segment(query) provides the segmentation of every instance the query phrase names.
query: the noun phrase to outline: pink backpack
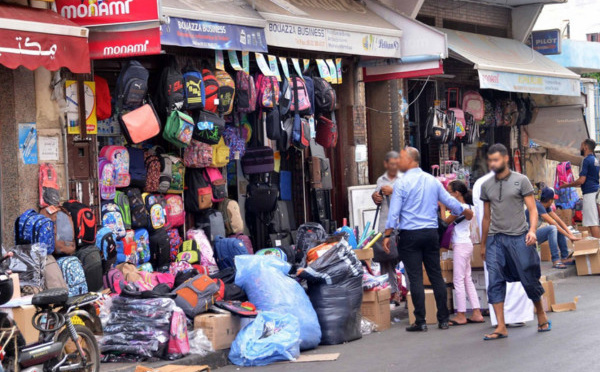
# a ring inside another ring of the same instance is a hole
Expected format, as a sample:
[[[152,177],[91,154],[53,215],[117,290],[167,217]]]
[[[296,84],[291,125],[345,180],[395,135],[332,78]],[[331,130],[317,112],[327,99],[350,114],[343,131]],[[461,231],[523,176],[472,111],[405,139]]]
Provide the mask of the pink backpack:
[[[114,200],[116,191],[115,182],[115,170],[114,165],[105,158],[98,158],[99,183],[100,195],[103,200]]]
[[[557,190],[559,190],[561,185],[573,182],[574,178],[570,162],[562,162],[557,165],[557,167],[555,176],[554,187]]]
[[[456,133],[456,137],[461,138],[465,136],[466,134],[466,121],[464,113],[464,111],[460,109],[456,108],[450,108],[449,110],[453,112],[454,112],[455,122]]]
[[[114,170],[115,187],[120,188],[129,186],[130,182],[129,165],[129,153],[125,147],[121,146],[106,146],[101,149],[99,156],[105,158],[112,163]]]
[[[291,77],[289,84],[291,91],[291,103],[290,107],[289,112],[294,113],[297,111],[300,115],[311,115],[311,105],[307,88],[304,80],[300,77]],[[298,101],[298,105],[296,102],[296,96]]]
[[[128,284],[124,277],[123,273],[118,269],[112,268],[103,276],[104,287],[109,290],[113,293],[120,294],[122,286]]]
[[[212,156],[213,150],[211,145],[201,142],[192,139],[190,145],[184,149],[184,155],[183,160],[185,166],[189,168],[202,168],[209,167],[212,163]]]
[[[176,262],[171,262],[169,269],[169,273],[174,277],[176,277],[178,273],[183,272],[185,272],[193,269],[193,267],[189,262],[185,261],[178,261]]]
[[[472,115],[475,121],[479,121],[483,120],[485,112],[485,107],[484,100],[478,92],[472,91],[467,91],[463,96],[462,106],[462,110]]]
[[[280,93],[279,84],[276,78],[272,76],[266,76],[260,73],[256,81],[256,85],[257,103],[259,107],[266,109],[271,109],[279,104],[279,97]]]
[[[156,286],[160,284],[166,284],[172,289],[174,286],[175,281],[175,277],[173,274],[169,273],[164,273],[154,272],[150,275],[152,275],[151,280],[152,286]]]
[[[227,181],[224,179],[220,169],[212,167],[207,167],[209,168],[205,168],[205,177],[206,181],[210,183],[212,190],[212,202],[217,203],[222,202],[228,196],[227,187]]]
[[[183,199],[180,195],[170,194],[165,196],[166,204],[166,215],[170,225],[172,228],[184,225],[185,221],[185,215]]]
[[[187,240],[191,239],[195,240],[199,249],[201,254],[200,263],[203,266],[213,267],[217,267],[216,260],[215,261],[213,250],[207,237],[202,229],[192,229],[187,231]]]
[[[236,72],[236,108],[237,112],[242,113],[250,113],[255,111],[256,109],[257,98],[256,89],[253,77],[246,72],[242,70]]]
[[[187,317],[181,308],[176,307],[172,314],[170,328],[169,341],[167,350],[169,355],[184,355],[188,354],[190,350],[187,326]]]

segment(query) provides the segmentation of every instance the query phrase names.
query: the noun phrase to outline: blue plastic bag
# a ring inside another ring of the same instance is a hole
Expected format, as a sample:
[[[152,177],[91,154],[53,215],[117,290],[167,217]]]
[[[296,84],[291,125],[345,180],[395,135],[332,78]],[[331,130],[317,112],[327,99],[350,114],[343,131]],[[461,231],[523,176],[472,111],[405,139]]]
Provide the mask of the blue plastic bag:
[[[316,313],[306,293],[299,283],[286,275],[292,267],[286,262],[272,256],[240,255],[235,257],[236,272],[235,284],[241,287],[246,293],[249,299],[259,310],[270,311],[281,314],[291,314],[296,317],[300,325],[300,350],[313,349],[319,345],[321,338],[321,330]]]
[[[229,358],[232,363],[239,366],[264,366],[278,361],[293,360],[300,355],[300,326],[296,317],[290,314],[280,314],[272,312],[259,312],[258,317],[239,332],[231,346]]]

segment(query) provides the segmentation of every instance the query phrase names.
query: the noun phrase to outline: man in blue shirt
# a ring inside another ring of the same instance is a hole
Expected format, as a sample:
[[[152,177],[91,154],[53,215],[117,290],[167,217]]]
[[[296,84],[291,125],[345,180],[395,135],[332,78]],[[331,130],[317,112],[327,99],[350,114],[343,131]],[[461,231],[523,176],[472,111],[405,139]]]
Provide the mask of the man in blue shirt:
[[[420,156],[418,149],[408,147],[401,151],[399,165],[400,172],[404,172],[404,176],[395,183],[387,219],[384,242],[384,249],[389,252],[391,232],[395,229],[399,229],[398,242],[399,258],[403,261],[410,283],[410,290],[414,307],[415,323],[405,329],[410,332],[421,331],[428,331],[425,322],[425,298],[422,267],[424,265],[433,288],[437,306],[438,328],[443,329],[448,329],[448,323],[447,294],[445,282],[441,274],[438,229],[438,201],[448,207],[454,215],[464,215],[469,221],[473,216],[473,212],[469,209],[464,209],[459,202],[448,193],[440,182],[431,175],[419,168]]]
[[[596,198],[596,195],[600,187],[599,183],[600,173],[600,163],[594,154],[596,143],[593,139],[586,139],[581,144],[580,152],[584,159],[580,171],[579,178],[573,182],[560,185],[560,188],[576,187],[580,186],[583,196],[583,208],[582,212],[583,216],[582,224],[589,229],[590,235],[596,238],[600,238],[600,221]]]

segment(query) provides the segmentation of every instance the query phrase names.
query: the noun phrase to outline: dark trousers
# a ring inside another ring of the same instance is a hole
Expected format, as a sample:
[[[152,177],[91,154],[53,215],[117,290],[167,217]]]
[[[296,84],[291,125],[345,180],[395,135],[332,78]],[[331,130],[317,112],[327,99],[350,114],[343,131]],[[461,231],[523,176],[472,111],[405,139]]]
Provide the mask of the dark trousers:
[[[404,230],[400,232],[398,244],[400,258],[403,262],[407,274],[409,279],[411,296],[415,308],[414,313],[417,324],[425,324],[425,296],[423,282],[423,272],[422,267],[424,265],[433,289],[437,306],[437,318],[439,322],[446,322],[449,318],[449,314],[447,306],[447,296],[446,285],[441,273],[440,258],[440,250],[439,239],[437,229],[420,229],[418,230]]]

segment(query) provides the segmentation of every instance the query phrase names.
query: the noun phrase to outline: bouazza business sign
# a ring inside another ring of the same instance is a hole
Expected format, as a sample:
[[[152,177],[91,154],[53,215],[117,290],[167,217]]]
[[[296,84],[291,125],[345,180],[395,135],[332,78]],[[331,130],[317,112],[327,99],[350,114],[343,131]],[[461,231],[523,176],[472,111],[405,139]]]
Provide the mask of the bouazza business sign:
[[[155,21],[159,21],[159,14],[160,6],[159,1],[155,0],[56,0],[57,12],[66,18],[82,26],[98,26],[120,24],[128,24]]]

